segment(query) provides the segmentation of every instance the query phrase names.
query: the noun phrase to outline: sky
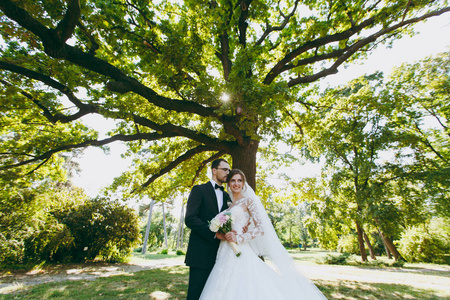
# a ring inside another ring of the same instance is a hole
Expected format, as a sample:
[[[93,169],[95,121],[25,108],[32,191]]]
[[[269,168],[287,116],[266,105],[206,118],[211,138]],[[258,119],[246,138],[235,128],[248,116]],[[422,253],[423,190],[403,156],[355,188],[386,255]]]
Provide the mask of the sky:
[[[320,83],[326,86],[334,86],[346,83],[350,80],[366,74],[370,74],[378,70],[389,74],[394,66],[398,66],[403,63],[411,63],[440,52],[450,51],[450,12],[441,16],[433,18],[414,27],[420,34],[413,37],[405,37],[394,42],[392,48],[381,45],[369,55],[368,59],[345,69],[341,67],[338,73],[327,77]],[[102,188],[111,184],[114,179],[131,166],[132,160],[120,157],[126,150],[125,144],[117,143],[110,146],[109,154],[105,154],[102,150],[94,147],[86,149],[81,157],[77,159],[82,171],[72,179],[75,185],[83,188],[89,196],[96,196]],[[318,173],[317,165],[310,164],[302,165],[298,163],[285,170],[294,177],[299,176],[312,176]],[[82,119],[86,124],[95,128],[113,128],[113,121],[108,121],[96,116],[87,116]]]

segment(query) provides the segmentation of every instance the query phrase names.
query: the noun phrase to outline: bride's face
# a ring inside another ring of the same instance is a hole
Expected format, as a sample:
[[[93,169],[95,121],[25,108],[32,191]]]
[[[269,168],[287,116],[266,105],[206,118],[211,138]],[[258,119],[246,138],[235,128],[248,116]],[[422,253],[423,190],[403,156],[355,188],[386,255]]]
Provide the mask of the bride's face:
[[[236,174],[234,175],[233,175],[229,182],[229,184],[230,188],[233,193],[239,193],[242,191],[244,183],[242,176],[240,174]]]

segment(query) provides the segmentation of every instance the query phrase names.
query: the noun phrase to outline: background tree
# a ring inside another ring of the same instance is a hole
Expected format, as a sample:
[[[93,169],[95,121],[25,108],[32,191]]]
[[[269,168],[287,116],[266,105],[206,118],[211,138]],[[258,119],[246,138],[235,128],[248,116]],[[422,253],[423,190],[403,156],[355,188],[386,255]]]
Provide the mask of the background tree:
[[[340,222],[357,231],[362,260],[366,260],[364,242],[368,245],[372,258],[374,254],[367,230],[379,230],[384,242],[396,259],[400,257],[392,239],[400,239],[400,234],[408,227],[426,223],[431,217],[446,215],[440,210],[448,206],[448,154],[446,145],[450,142],[448,132],[448,93],[450,73],[449,53],[444,53],[412,65],[404,65],[394,72],[389,79],[385,79],[379,74],[365,76],[351,82],[347,86],[325,91],[311,108],[316,113],[307,115],[313,117],[306,124],[308,135],[305,142],[310,152],[325,158],[324,174],[328,174],[330,182],[329,197],[322,196],[316,202],[331,208]],[[328,211],[313,204],[312,209],[323,218],[329,218]],[[354,227],[346,223],[345,218],[353,220]]]
[[[163,216],[162,211],[159,210],[154,212],[151,225],[150,224],[148,243],[148,250],[156,250],[160,248],[168,249],[165,245],[164,229],[163,220]],[[172,249],[176,242],[174,233],[177,229],[178,221],[176,217],[169,213],[166,213],[167,234],[171,240],[167,241]],[[141,228],[141,235],[146,231],[147,225]]]
[[[145,192],[151,195],[180,185],[189,187],[202,175],[206,163],[219,156],[230,155],[234,166],[244,170],[251,186],[255,187],[256,155],[262,141],[269,144],[277,140],[292,141],[281,129],[295,124],[301,128],[302,120],[294,118],[291,112],[299,110],[298,92],[310,83],[337,72],[340,66],[363,58],[380,43],[388,43],[410,31],[409,25],[449,11],[445,1],[310,1],[304,4],[297,0],[256,2],[251,0],[237,1],[164,1],[156,4],[141,0],[124,0],[108,2],[98,0],[42,1],[37,2],[4,0],[0,2],[3,44],[0,65],[2,72],[2,111],[19,115],[24,112],[30,118],[8,120],[3,141],[2,170],[29,165],[27,172],[39,166],[57,153],[90,146],[103,146],[116,141],[127,142],[128,154],[136,156],[134,175],[121,178],[133,190],[155,185]],[[98,139],[94,132],[80,125],[82,118],[89,113],[118,121],[107,139]],[[27,131],[38,132],[32,138],[17,133]],[[70,132],[62,132],[60,124],[69,124]],[[164,180],[165,173],[175,180]]]
[[[82,190],[74,186],[67,180],[67,176],[70,172],[71,162],[67,157],[56,155],[51,159],[53,163],[44,165],[24,178],[16,175],[21,172],[20,168],[0,173],[0,263],[21,263],[32,260],[44,258],[49,260],[56,259],[58,251],[64,251],[64,247],[72,241],[62,225],[58,223],[51,213],[56,210],[65,210],[75,205],[81,204],[87,197]]]

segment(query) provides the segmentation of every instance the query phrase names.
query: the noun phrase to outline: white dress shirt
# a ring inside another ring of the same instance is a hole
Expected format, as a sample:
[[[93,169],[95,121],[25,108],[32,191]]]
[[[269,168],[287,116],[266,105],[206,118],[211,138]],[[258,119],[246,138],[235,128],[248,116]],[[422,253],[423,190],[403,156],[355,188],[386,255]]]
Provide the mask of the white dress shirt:
[[[215,189],[215,184],[222,186],[221,184],[217,183],[213,180],[210,181],[215,191],[216,196],[217,200],[218,207],[220,212],[223,205],[223,191],[220,189]]]

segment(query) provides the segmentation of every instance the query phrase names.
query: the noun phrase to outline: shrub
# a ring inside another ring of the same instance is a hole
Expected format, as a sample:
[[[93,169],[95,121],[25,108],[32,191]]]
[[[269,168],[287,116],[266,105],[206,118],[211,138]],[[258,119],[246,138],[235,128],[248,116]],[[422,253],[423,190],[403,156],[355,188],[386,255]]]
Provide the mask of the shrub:
[[[348,234],[340,237],[338,242],[337,251],[341,253],[360,254],[360,253],[357,236],[354,234]]]
[[[342,254],[337,256],[328,254],[324,259],[323,263],[327,264],[338,265],[343,265],[347,264],[347,260],[350,256],[352,254],[348,253],[344,253]]]
[[[450,234],[449,230],[445,225],[445,221],[440,221],[437,219],[428,226],[418,226],[409,228],[402,234],[401,238],[398,242],[398,249],[407,262],[428,262],[446,264],[450,264],[448,254],[450,251],[449,240]]]
[[[178,255],[185,255],[185,253],[181,250],[177,250],[176,253]]]
[[[15,239],[7,239],[0,231],[0,263],[4,263],[13,264],[22,263],[24,257],[23,247],[24,249],[23,241]]]
[[[167,255],[168,253],[168,249],[162,249],[160,253],[160,254],[164,254]]]
[[[69,254],[72,261],[77,262],[95,259],[97,257],[109,261],[121,261],[131,254],[132,250],[140,241],[140,237],[138,223],[138,217],[132,209],[118,203],[102,198],[97,198],[75,208],[59,216],[60,222],[66,225],[75,239]]]
[[[24,255],[28,261],[64,261],[73,244],[74,239],[67,227],[63,224],[58,223],[56,219],[52,218],[47,218],[46,222],[41,225],[42,227],[35,230],[33,234],[25,239],[24,244]]]

